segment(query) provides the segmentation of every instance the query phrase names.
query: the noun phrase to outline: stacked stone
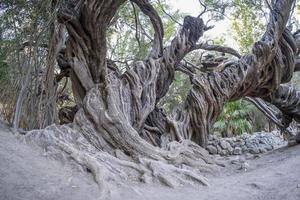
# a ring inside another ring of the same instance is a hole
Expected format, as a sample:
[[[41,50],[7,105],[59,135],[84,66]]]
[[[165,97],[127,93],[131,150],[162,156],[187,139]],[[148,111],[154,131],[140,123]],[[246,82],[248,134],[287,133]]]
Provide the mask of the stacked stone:
[[[228,138],[220,138],[215,135],[210,135],[209,138],[207,149],[211,154],[220,154],[221,156],[236,155],[240,155],[246,153],[256,154],[263,153],[278,148],[287,144],[287,143],[283,138],[279,131],[274,131],[270,132],[259,132],[252,134],[242,134],[244,135]]]

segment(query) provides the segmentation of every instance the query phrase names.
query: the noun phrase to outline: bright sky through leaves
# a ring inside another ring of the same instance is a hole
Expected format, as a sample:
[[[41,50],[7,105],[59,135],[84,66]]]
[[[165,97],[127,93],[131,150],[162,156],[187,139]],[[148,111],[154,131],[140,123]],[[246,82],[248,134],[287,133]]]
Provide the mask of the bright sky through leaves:
[[[228,20],[224,20],[213,24],[209,24],[209,25],[213,25],[215,26],[212,30],[208,31],[205,35],[212,39],[224,37],[226,38],[225,44],[232,46],[237,48],[237,44],[229,34],[227,34],[227,30],[231,27],[230,21]],[[168,0],[170,6],[171,5],[174,9],[175,10],[179,10],[180,12],[185,13],[189,15],[196,16],[200,14],[203,9],[200,4],[198,0]],[[204,19],[205,21],[209,19]]]

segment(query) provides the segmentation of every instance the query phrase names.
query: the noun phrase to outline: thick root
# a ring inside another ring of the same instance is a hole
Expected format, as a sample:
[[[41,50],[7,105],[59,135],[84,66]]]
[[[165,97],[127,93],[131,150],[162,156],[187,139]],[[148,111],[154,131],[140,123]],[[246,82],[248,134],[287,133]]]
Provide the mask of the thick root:
[[[198,173],[191,170],[183,169],[178,168],[172,165],[166,164],[160,162],[154,161],[150,161],[148,164],[149,169],[152,171],[152,175],[154,178],[158,178],[159,181],[164,184],[173,188],[176,187],[188,184],[199,184],[199,183],[206,186],[209,186],[208,181],[206,178]]]
[[[28,142],[33,142],[46,151],[48,155],[64,162],[72,160],[84,169],[92,174],[102,193],[101,199],[110,197],[110,190],[113,185],[122,185],[135,184],[141,181],[145,183],[159,183],[173,188],[184,185],[195,185],[199,184],[209,186],[208,180],[203,176],[202,172],[207,172],[212,173],[215,169],[216,165],[212,164],[214,160],[201,148],[194,144],[187,141],[179,144],[174,143],[169,145],[169,151],[162,150],[162,155],[165,155],[165,160],[156,160],[142,156],[137,159],[132,158],[119,149],[115,150],[114,155],[96,148],[92,145],[77,131],[75,127],[65,126],[57,126],[53,125],[43,130],[38,130],[29,132],[24,136],[20,136]],[[205,159],[201,158],[208,157]]]

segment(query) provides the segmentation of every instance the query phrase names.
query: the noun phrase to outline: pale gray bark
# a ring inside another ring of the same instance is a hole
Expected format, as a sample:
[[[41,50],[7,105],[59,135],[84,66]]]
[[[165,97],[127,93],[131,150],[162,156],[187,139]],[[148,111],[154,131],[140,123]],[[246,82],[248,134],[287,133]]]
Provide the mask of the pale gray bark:
[[[99,174],[102,169],[106,170],[115,171],[125,168],[133,169],[143,181],[147,182],[154,177],[164,184],[171,186],[179,185],[191,181],[208,185],[206,180],[200,172],[211,172],[218,164],[204,149],[210,129],[221,112],[225,102],[237,100],[247,96],[264,98],[281,89],[280,84],[289,81],[294,71],[297,49],[295,39],[285,27],[294,1],[290,0],[277,0],[270,14],[270,18],[266,31],[261,40],[255,43],[251,53],[242,57],[231,49],[214,48],[220,51],[228,50],[241,59],[226,63],[217,71],[199,75],[191,74],[192,87],[184,103],[177,108],[170,117],[156,106],[161,98],[165,96],[174,78],[175,71],[185,55],[196,48],[201,48],[196,44],[206,28],[202,19],[187,16],[184,20],[183,26],[169,46],[162,48],[163,30],[160,19],[155,10],[147,0],[134,1],[151,20],[155,31],[155,42],[149,54],[145,60],[136,62],[122,74],[118,73],[115,66],[106,59],[106,31],[114,15],[125,0],[112,1],[98,0],[93,0],[82,3],[77,1],[77,10],[66,9],[59,16],[60,22],[65,24],[69,35],[66,48],[65,60],[69,65],[72,71],[71,76],[73,91],[81,108],[76,113],[72,129],[68,127],[53,127],[49,128],[54,134],[46,141],[71,155],[81,165],[88,166],[95,175],[96,180],[102,184]],[[38,133],[33,133],[28,137],[38,138],[43,137]],[[102,160],[103,156],[114,164],[110,166]],[[83,148],[76,146],[77,141],[84,141]],[[296,116],[291,110],[286,111]],[[93,149],[94,156],[89,150]],[[289,108],[290,104],[282,109]],[[201,45],[205,48],[213,48]],[[73,140],[76,134],[78,138]]]

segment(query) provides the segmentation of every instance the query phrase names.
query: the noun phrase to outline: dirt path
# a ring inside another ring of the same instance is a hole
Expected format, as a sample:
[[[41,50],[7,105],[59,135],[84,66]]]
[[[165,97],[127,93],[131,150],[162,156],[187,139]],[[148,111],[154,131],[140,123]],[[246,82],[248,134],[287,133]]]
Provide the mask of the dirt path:
[[[20,142],[6,129],[0,124],[0,200],[92,200],[99,196],[99,190],[89,173],[84,172],[68,163],[62,163],[55,160],[47,158],[38,148],[35,148]]]
[[[119,196],[115,196],[115,199],[137,199],[157,200],[161,199],[184,200],[235,200],[300,200],[300,145],[292,147],[279,149],[273,152],[263,155],[259,158],[246,161],[248,165],[247,170],[241,168],[241,164],[231,164],[221,171],[220,177],[210,177],[210,187],[188,188],[182,188],[174,190],[166,188],[150,187],[136,187],[131,191],[124,190]]]
[[[250,160],[246,160],[247,164],[229,164],[226,168],[222,169],[219,175],[215,177],[210,177],[210,187],[205,187],[191,188],[185,187],[173,189],[165,187],[139,185],[126,188],[118,188],[113,191],[112,196],[112,200],[151,200],[166,200],[170,199],[175,200],[300,200],[300,145],[282,149],[263,155],[259,158]],[[20,142],[6,129],[0,125],[0,200],[37,200],[41,199],[46,200],[50,199],[61,200],[95,200],[99,195],[99,191],[90,174],[68,163],[61,163],[53,159],[46,158],[40,150]],[[248,169],[241,169],[242,166]]]

